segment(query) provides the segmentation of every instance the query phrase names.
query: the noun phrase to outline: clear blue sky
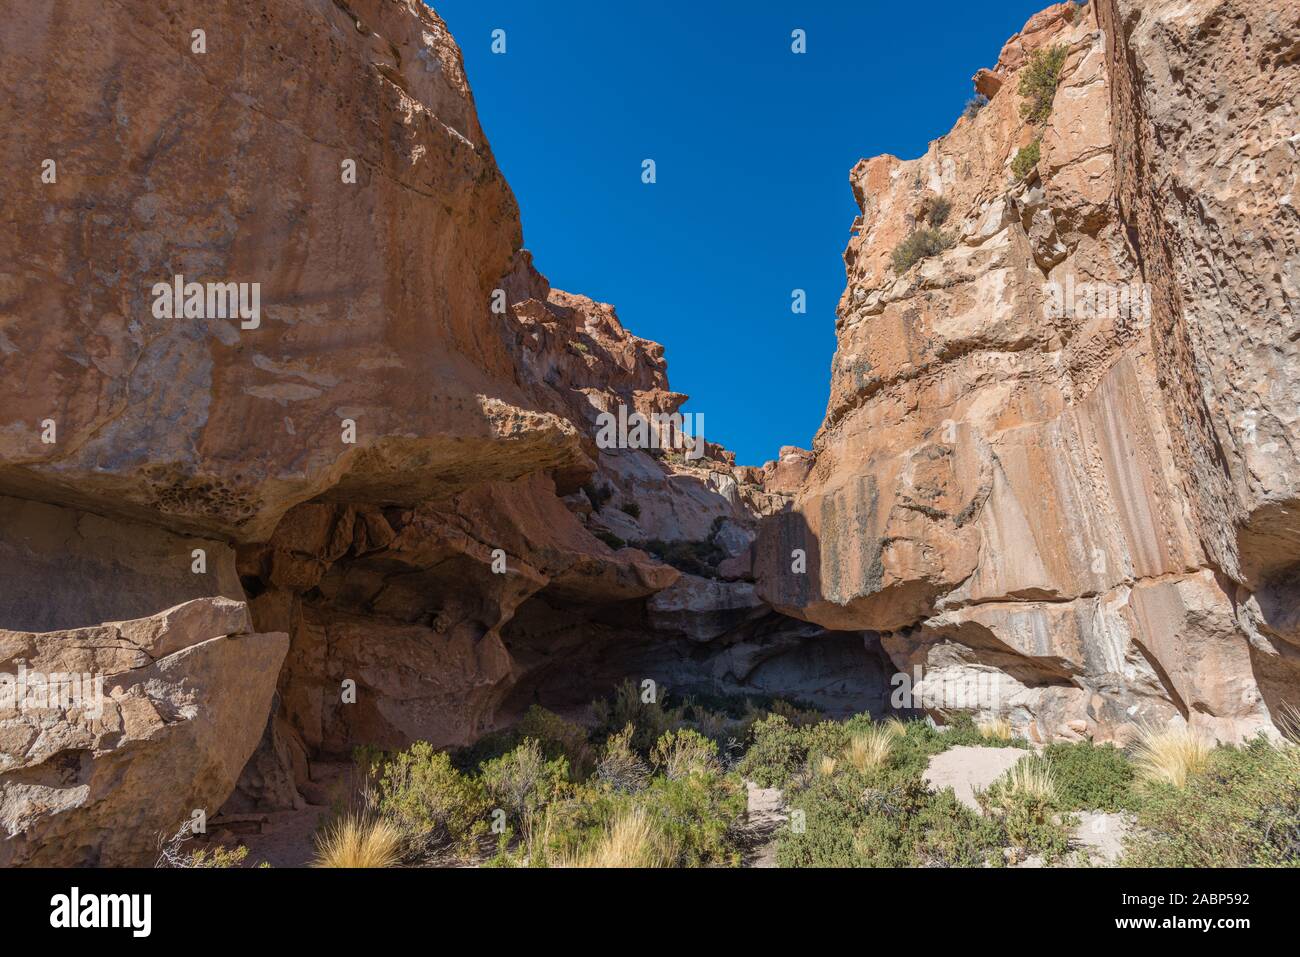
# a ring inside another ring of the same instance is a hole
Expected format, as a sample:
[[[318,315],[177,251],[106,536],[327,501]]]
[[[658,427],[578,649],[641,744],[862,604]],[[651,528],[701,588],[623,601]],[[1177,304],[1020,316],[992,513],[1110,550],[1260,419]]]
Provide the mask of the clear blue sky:
[[[526,245],[553,286],[614,304],[627,329],[665,345],[671,386],[692,396],[684,410],[704,414],[704,435],[734,450],[741,464],[762,464],[786,444],[808,447],[825,411],[834,344],[834,309],[844,284],[843,250],[856,212],[846,174],[859,158],[885,153],[914,159],[952,126],[972,91],[970,79],[979,67],[993,65],[1003,43],[1049,0],[998,0],[994,3],[785,0],[432,0],[462,48],[483,127],[521,206]],[[791,292],[798,287],[807,292],[807,314],[791,314]],[[657,161],[657,184],[640,182],[644,158]],[[791,30],[806,30],[807,53],[791,53]],[[506,54],[491,53],[492,30],[506,30]]]

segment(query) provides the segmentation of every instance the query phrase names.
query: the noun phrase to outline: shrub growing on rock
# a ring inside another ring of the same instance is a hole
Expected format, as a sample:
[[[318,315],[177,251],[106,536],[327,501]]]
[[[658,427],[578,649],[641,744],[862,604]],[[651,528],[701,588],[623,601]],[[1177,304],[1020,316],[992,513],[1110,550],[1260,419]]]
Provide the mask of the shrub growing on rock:
[[[1050,116],[1054,97],[1069,49],[1064,45],[1056,45],[1051,47],[1035,50],[1021,73],[1017,91],[1026,100],[1020,104],[1021,116],[1034,123],[1044,123]]]
[[[1035,139],[1029,144],[1021,148],[1013,159],[1011,166],[1012,173],[1019,180],[1024,180],[1037,165],[1040,159],[1041,152],[1039,139]]]
[[[988,97],[983,94],[977,94],[968,100],[963,111],[963,116],[969,120],[975,118],[990,101]]]
[[[922,227],[914,230],[895,248],[892,254],[892,264],[896,274],[902,274],[919,261],[939,254],[955,245],[953,237],[935,228]]]

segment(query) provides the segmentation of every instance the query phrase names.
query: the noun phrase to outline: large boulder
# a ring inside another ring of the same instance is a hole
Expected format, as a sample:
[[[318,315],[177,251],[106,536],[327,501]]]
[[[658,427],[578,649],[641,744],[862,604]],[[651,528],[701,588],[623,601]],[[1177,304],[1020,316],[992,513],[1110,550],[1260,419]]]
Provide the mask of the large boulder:
[[[276,676],[289,644],[286,634],[254,634],[245,604],[220,598],[193,600],[146,618],[60,632],[35,633],[0,630],[0,866],[146,865],[155,862],[162,842],[192,820],[196,810],[215,817],[259,741],[271,705]]]

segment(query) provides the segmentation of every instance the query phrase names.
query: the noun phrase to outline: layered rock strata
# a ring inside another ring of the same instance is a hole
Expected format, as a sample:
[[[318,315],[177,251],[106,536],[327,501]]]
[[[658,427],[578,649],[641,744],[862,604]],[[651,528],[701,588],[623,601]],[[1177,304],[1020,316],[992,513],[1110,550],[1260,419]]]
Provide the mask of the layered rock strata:
[[[1300,642],[1294,626],[1294,587],[1300,556],[1296,534],[1296,305],[1300,229],[1293,206],[1300,65],[1296,12],[1290,4],[1102,0],[1087,5],[1059,4],[1036,15],[974,82],[991,100],[911,162],[884,155],[858,164],[849,177],[862,211],[845,254],[848,282],[840,304],[831,394],[812,465],[789,512],[771,518],[759,547],[760,595],[781,611],[833,628],[877,630],[896,667],[922,679],[914,689],[932,712],[960,707],[1007,714],[1036,739],[1131,737],[1142,725],[1180,719],[1228,741],[1269,728],[1282,703],[1300,698]],[[1065,58],[1046,122],[1026,118],[1019,87],[1037,52],[1054,49]],[[909,266],[893,253],[917,229],[940,229],[949,248]],[[794,571],[795,550],[807,555],[807,574]]]

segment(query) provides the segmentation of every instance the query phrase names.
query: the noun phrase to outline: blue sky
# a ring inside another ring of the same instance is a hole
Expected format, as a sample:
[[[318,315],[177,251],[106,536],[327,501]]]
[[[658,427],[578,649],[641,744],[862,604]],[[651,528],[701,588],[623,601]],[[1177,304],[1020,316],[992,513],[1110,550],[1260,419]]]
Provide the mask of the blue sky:
[[[521,205],[526,245],[553,286],[614,304],[627,329],[665,344],[671,387],[692,397],[684,410],[703,414],[705,436],[734,450],[741,464],[762,464],[786,444],[808,447],[825,411],[834,345],[834,309],[844,284],[843,251],[856,210],[846,176],[857,159],[886,152],[912,159],[952,126],[972,91],[970,79],[979,66],[993,66],[1001,46],[1048,0],[998,0],[994,4],[931,0],[924,3],[749,0],[553,0],[433,0],[462,49],[481,120],[493,150]],[[806,289],[807,313],[791,313],[792,289]],[[791,53],[791,31],[806,30],[807,53]],[[641,183],[642,160],[656,160],[657,183]],[[506,30],[506,54],[490,50],[495,29]]]

